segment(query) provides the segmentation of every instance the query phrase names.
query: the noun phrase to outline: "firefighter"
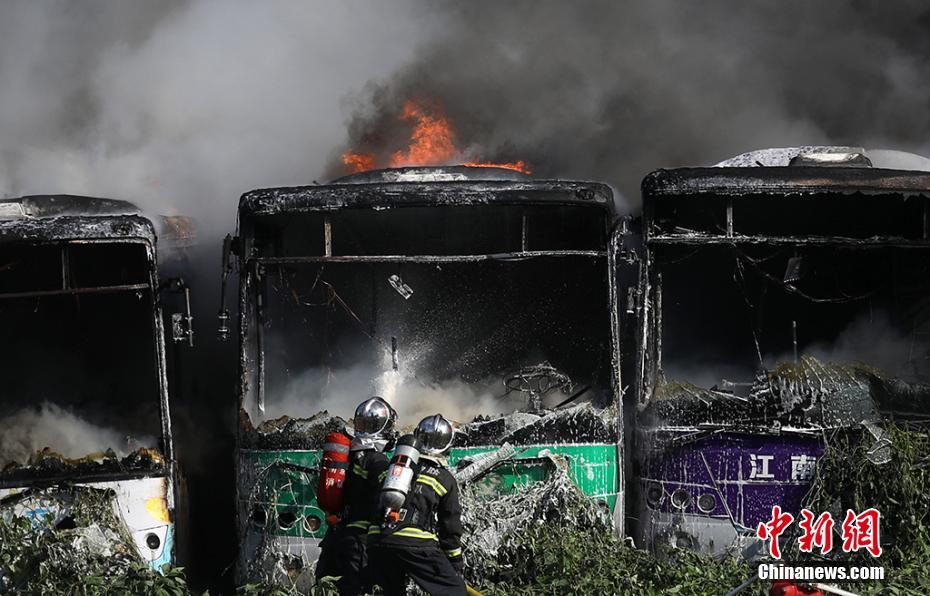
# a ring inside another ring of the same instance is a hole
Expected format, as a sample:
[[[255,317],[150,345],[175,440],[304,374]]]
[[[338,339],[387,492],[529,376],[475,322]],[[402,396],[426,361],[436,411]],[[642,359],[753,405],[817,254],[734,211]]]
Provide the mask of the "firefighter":
[[[413,465],[414,473],[401,508],[386,515],[383,511],[380,525],[373,525],[370,531],[371,568],[375,581],[388,596],[405,595],[408,575],[423,590],[432,595],[466,596],[466,590],[463,575],[464,564],[461,545],[462,527],[458,485],[454,477],[438,460],[451,447],[454,431],[452,424],[440,414],[424,418],[418,425],[414,433],[420,454],[419,461]]]
[[[393,408],[381,397],[375,396],[364,401],[357,407],[354,417],[354,434],[349,449],[349,458],[343,491],[343,509],[338,519],[328,519],[331,525],[321,544],[321,552],[316,569],[316,580],[326,576],[340,576],[336,583],[341,595],[358,595],[369,586],[368,575],[367,537],[371,519],[375,518],[380,487],[389,463],[383,452],[389,441],[397,415]]]

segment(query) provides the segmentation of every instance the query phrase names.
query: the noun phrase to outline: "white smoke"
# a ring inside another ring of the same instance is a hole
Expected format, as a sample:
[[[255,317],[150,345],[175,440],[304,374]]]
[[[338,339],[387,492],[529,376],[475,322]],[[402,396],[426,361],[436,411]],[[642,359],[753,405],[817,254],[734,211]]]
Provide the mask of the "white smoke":
[[[824,362],[837,363],[860,363],[870,366],[887,374],[907,380],[915,380],[930,372],[930,347],[927,334],[915,333],[904,330],[894,324],[890,315],[882,310],[861,315],[850,322],[835,338],[819,340],[799,346],[798,357],[812,356]],[[666,369],[667,378],[691,383],[699,387],[708,388],[719,384],[722,379],[738,382],[751,382],[757,371],[739,367],[730,362],[712,358],[708,359],[671,363]],[[766,369],[771,370],[780,363],[793,362],[795,355],[791,352],[765,354],[763,358]]]
[[[293,377],[280,392],[267,397],[265,420],[285,415],[296,417],[308,417],[324,409],[331,414],[350,419],[359,403],[374,394],[383,397],[398,411],[398,426],[414,426],[424,417],[438,413],[458,422],[469,422],[477,415],[507,413],[524,404],[516,398],[501,397],[506,390],[500,380],[477,383],[466,383],[460,380],[447,380],[440,382],[426,382],[390,369],[386,372],[382,369],[360,365],[340,370],[308,369]]]
[[[890,316],[881,310],[858,317],[853,321],[831,342],[816,342],[803,348],[800,355],[810,355],[827,362],[856,362],[866,364],[894,376],[908,378],[926,367],[928,351],[926,336],[914,335],[894,325]],[[782,360],[788,360],[789,356],[783,356]]]
[[[82,2],[80,6],[51,0],[0,4],[0,196],[59,192],[129,199],[154,212],[189,215],[198,219],[200,235],[224,233],[234,224],[237,196],[256,187],[308,183],[322,174],[325,163],[345,138],[345,97],[382,73],[390,72],[410,57],[430,13],[412,10],[410,2],[320,2],[278,1],[271,3],[218,0],[182,2]]]
[[[11,462],[25,464],[37,452],[47,447],[68,458],[77,458],[111,449],[120,457],[142,446],[149,446],[155,442],[152,438],[130,438],[114,430],[94,425],[76,413],[46,401],[37,407],[26,407],[0,419],[0,468]]]

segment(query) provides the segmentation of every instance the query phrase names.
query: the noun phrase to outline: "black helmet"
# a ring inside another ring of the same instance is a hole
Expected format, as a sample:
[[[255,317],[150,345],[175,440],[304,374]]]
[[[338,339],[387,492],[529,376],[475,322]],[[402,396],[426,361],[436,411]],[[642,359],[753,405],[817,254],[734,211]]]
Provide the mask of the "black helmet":
[[[451,422],[445,418],[440,413],[427,417],[421,420],[415,429],[414,434],[421,444],[421,452],[428,455],[440,455],[451,447],[454,437],[454,428]]]
[[[396,411],[389,405],[385,399],[379,396],[373,396],[360,404],[356,409],[353,422],[356,437],[378,437],[384,435],[392,430],[397,417]]]

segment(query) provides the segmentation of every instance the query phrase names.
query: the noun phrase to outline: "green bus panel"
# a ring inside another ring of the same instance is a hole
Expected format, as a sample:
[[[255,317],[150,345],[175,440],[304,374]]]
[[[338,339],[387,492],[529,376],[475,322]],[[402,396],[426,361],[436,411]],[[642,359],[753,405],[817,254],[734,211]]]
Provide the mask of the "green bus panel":
[[[318,479],[318,469],[322,450],[239,450],[240,502],[248,507],[242,510],[247,515],[255,506],[265,508],[268,526],[278,535],[322,538],[326,531],[325,514],[317,506],[315,493]],[[513,457],[498,464],[476,482],[479,494],[508,494],[546,478],[555,469],[556,461],[566,461],[569,476],[584,493],[612,511],[616,504],[619,482],[619,470],[616,445],[607,443],[582,444],[538,445],[519,448]],[[496,450],[495,446],[451,449],[447,459],[453,469],[459,460]]]

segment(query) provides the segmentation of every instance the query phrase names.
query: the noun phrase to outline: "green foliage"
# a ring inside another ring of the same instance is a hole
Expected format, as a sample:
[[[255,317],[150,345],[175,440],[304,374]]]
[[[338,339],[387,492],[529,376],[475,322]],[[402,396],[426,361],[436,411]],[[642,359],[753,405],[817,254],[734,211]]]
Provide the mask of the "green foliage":
[[[271,587],[258,584],[253,584],[249,583],[237,588],[236,593],[237,596],[288,596],[298,594],[297,590],[280,587]]]
[[[236,593],[237,596],[291,596],[301,594],[295,588],[275,587],[250,583],[237,588]],[[311,587],[310,592],[310,596],[338,596],[339,591],[335,583],[337,578],[331,577],[323,577],[318,583]]]
[[[838,433],[829,439],[826,452],[818,463],[816,474],[806,506],[814,512],[831,511],[838,528],[848,508],[859,512],[874,506],[881,514],[881,539],[884,554],[877,560],[865,552],[843,555],[835,545],[833,558],[868,565],[885,566],[886,580],[847,586],[853,591],[863,594],[930,594],[930,439],[924,430],[910,430],[889,424],[884,429],[892,445],[892,461],[884,464],[873,464],[866,455],[875,442],[869,433],[858,434]]]
[[[603,594],[624,593],[693,595],[725,592],[755,575],[753,566],[728,558],[718,561],[688,551],[672,550],[658,557],[632,548],[602,527],[574,527],[561,523],[536,523],[509,537],[498,554],[496,567],[482,572],[480,582],[488,595],[571,594]],[[859,512],[874,506],[882,513],[881,530],[884,553],[877,561],[864,552],[846,555],[838,551],[838,536],[830,559],[870,566],[883,565],[886,571],[885,581],[843,585],[857,594],[923,595],[930,593],[930,437],[923,431],[909,430],[889,425],[885,430],[892,445],[892,462],[878,465],[870,462],[866,455],[875,443],[870,434],[838,433],[829,438],[827,451],[820,460],[806,506],[815,512],[830,511],[839,527],[847,508]],[[781,537],[786,560],[812,560],[797,551],[795,537]],[[768,587],[756,582],[742,594],[765,593]],[[566,521],[576,515],[569,511]]]
[[[535,524],[522,531],[501,549],[499,560],[501,565],[496,581],[485,587],[486,595],[577,594],[618,594],[623,593],[696,595],[725,592],[741,583],[755,573],[749,565],[730,559],[719,561],[687,551],[677,550],[662,558],[632,547],[609,531],[599,528],[566,530],[553,525]],[[750,590],[745,594],[761,593]]]
[[[657,556],[628,546],[595,517],[588,498],[569,490],[547,505],[546,514],[533,515],[533,521],[507,536],[495,556],[481,558],[481,569],[469,569],[469,580],[488,596],[507,595],[520,596],[556,594],[674,594],[686,596],[726,592],[754,576],[753,566],[728,557],[720,561],[677,548]],[[806,506],[815,512],[830,511],[839,525],[847,508],[858,512],[873,506],[880,511],[884,554],[877,562],[864,552],[845,556],[835,547],[832,559],[886,567],[886,581],[843,585],[857,594],[921,595],[930,593],[930,437],[924,432],[890,426],[885,429],[892,443],[892,462],[880,465],[872,464],[866,456],[874,441],[870,435],[838,434],[829,438],[827,451],[820,460]],[[0,592],[80,596],[145,594],[175,596],[189,594],[182,569],[165,569],[163,576],[153,572],[127,548],[109,557],[86,556],[77,564],[65,556],[75,531],[35,527],[27,518],[0,516]],[[78,528],[105,522],[118,528],[109,499],[97,492],[79,496],[71,513]],[[235,591],[239,596],[287,596],[295,590],[248,584]],[[326,578],[310,590],[314,596],[337,594],[335,586]],[[789,537],[781,541],[788,560],[801,559]],[[769,586],[756,582],[741,594],[765,594]]]
[[[147,594],[153,596],[181,596],[189,594],[183,569],[166,567],[162,575],[150,569],[135,552],[131,539],[112,507],[112,493],[93,489],[76,488],[71,490],[72,502],[68,511],[73,526],[66,529],[51,527],[48,521],[11,515],[9,511],[0,513],[0,593],[82,596]],[[102,549],[75,546],[80,541],[88,542],[88,535],[97,538],[106,546]]]
[[[337,578],[329,576],[321,577],[319,582],[311,588],[311,596],[339,596],[339,590],[336,584]]]

